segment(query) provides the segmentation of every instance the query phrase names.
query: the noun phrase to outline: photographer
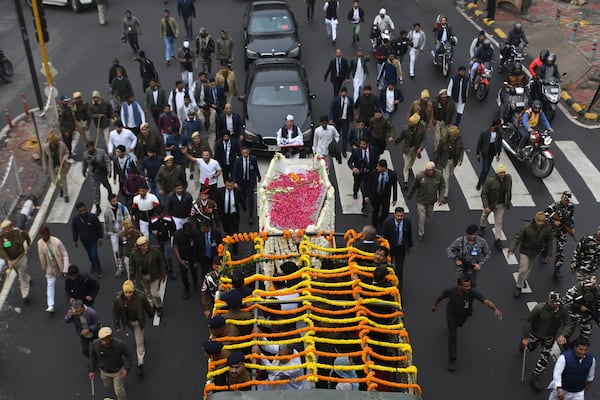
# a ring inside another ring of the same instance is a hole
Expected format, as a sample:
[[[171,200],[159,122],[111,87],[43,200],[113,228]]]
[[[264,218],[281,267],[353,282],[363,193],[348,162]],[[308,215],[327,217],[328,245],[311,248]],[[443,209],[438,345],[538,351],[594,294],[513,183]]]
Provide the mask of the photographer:
[[[369,172],[374,171],[378,160],[378,153],[376,148],[369,144],[369,139],[366,137],[360,138],[359,147],[352,150],[352,154],[348,160],[348,165],[352,172],[354,178],[353,191],[353,199],[357,199],[358,191],[360,187],[363,197],[368,196],[366,189],[366,177],[371,173]],[[366,214],[366,203],[361,201],[363,214]]]
[[[91,141],[86,144],[86,151],[83,156],[82,171],[83,176],[86,177],[88,170],[91,172],[91,181],[94,192],[94,203],[96,206],[96,215],[100,215],[101,211],[100,204],[100,183],[108,190],[108,194],[112,195],[112,189],[108,180],[111,176],[111,160],[103,149],[96,149],[94,141]]]
[[[490,258],[490,251],[486,240],[478,236],[478,225],[469,225],[466,230],[466,235],[458,237],[446,250],[448,257],[455,260],[456,272],[456,279],[465,276],[470,278],[473,287],[476,287],[476,280],[477,274],[481,269],[486,261]]]
[[[190,43],[187,39],[183,43],[183,47],[178,50],[177,60],[179,61],[180,65],[180,69],[183,81],[189,89],[191,86],[194,81],[193,73],[194,69],[193,65],[195,57],[195,52],[190,49]]]

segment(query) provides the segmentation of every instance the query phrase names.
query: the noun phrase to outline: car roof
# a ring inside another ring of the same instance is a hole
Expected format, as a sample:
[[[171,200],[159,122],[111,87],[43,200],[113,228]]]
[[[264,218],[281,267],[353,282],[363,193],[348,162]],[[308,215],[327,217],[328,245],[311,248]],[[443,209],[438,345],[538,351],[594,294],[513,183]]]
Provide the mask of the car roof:
[[[274,57],[270,58],[261,58],[255,61],[255,67],[258,69],[263,68],[267,68],[279,66],[286,67],[295,67],[300,69],[304,69],[302,65],[298,60],[292,58],[278,57]]]
[[[261,8],[267,6],[282,6],[290,8],[287,2],[288,1],[280,0],[263,0],[261,1],[256,1],[251,4],[251,7],[254,8],[260,7]]]

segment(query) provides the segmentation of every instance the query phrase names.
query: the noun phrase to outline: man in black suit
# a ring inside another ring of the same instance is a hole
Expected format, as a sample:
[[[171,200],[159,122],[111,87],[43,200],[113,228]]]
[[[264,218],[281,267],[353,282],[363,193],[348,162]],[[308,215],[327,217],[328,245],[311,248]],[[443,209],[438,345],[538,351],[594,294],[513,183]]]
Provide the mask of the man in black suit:
[[[365,121],[361,120],[356,120],[355,126],[351,129],[348,138],[348,142],[351,147],[351,151],[358,149],[360,145],[360,141],[364,138],[370,139],[370,132],[369,128],[365,126]]]
[[[243,132],[243,124],[241,116],[237,113],[232,111],[232,107],[230,103],[226,103],[223,110],[224,111],[219,117],[219,131],[229,131],[231,138],[236,140],[242,143],[244,139]]]
[[[361,231],[362,235],[361,240],[354,243],[352,246],[362,251],[370,253],[374,253],[380,245],[377,241],[377,230],[375,226],[369,225],[365,225]]]
[[[224,90],[216,85],[216,81],[213,77],[209,81],[209,97],[205,101],[220,114],[223,110],[226,103],[226,96]]]
[[[392,170],[388,169],[386,160],[380,159],[377,163],[376,169],[367,177],[367,196],[363,198],[365,203],[371,203],[373,208],[372,225],[378,228],[389,214],[390,200],[390,196],[392,196],[392,205],[395,206],[397,199],[397,174]]]
[[[198,245],[199,249],[198,251],[200,262],[202,278],[201,282],[203,282],[203,277],[211,271],[212,261],[218,253],[218,247],[222,242],[222,234],[217,230],[212,228],[212,223],[208,220],[203,220],[200,226],[199,241]]]
[[[369,144],[369,140],[367,137],[363,137],[360,141],[360,146],[356,149],[352,150],[352,154],[348,160],[348,166],[352,171],[354,180],[353,189],[353,198],[357,199],[358,190],[360,189],[363,197],[362,206],[362,211],[364,215],[367,215],[367,208],[363,198],[368,197],[367,184],[367,178],[371,172],[375,170],[378,158],[378,154],[376,148]]]
[[[379,98],[379,104],[381,105],[384,117],[388,118],[391,122],[393,117],[398,109],[400,103],[404,101],[404,97],[402,91],[397,87],[395,82],[390,81],[385,89],[380,91]]]
[[[240,216],[240,210],[246,210],[246,204],[242,194],[241,189],[235,187],[234,180],[230,177],[225,180],[225,187],[217,189],[216,201],[219,214],[219,218],[222,223],[224,233],[230,235],[239,232]],[[233,253],[237,255],[237,244],[233,246]]]
[[[233,166],[236,159],[241,156],[241,151],[239,143],[236,139],[231,138],[230,133],[226,130],[221,131],[221,139],[217,139],[215,146],[215,150],[214,159],[218,162],[221,167],[224,181],[225,180],[230,177]]]
[[[258,166],[256,157],[250,154],[250,148],[246,147],[242,147],[241,152],[241,156],[236,159],[233,166],[232,175],[235,184],[241,191],[249,210],[249,223],[251,226],[254,222],[254,214],[256,210],[255,195],[257,183],[261,181],[261,175]]]
[[[352,98],[348,96],[347,88],[345,86],[340,89],[339,95],[334,97],[330,106],[329,117],[330,124],[334,124],[338,132],[340,133],[342,141],[342,147],[341,152],[344,158],[347,157],[348,145],[348,136],[350,124],[353,120],[353,108],[354,104]]]
[[[158,125],[158,119],[164,108],[167,104],[168,98],[164,89],[159,86],[157,79],[151,79],[149,87],[145,91],[145,111],[150,112],[154,120],[156,125]]]
[[[338,95],[344,80],[349,81],[349,66],[348,62],[346,58],[342,57],[342,53],[341,49],[335,49],[335,58],[330,61],[324,77],[324,81],[328,80],[327,79],[328,75],[333,86],[333,95],[334,97]]]
[[[403,283],[403,271],[405,260],[405,256],[411,252],[413,247],[412,228],[411,222],[409,218],[404,216],[404,209],[396,206],[393,217],[387,218],[384,222],[381,229],[382,236],[389,242],[391,253],[394,263],[395,271],[399,281],[398,286],[399,290],[402,291]]]

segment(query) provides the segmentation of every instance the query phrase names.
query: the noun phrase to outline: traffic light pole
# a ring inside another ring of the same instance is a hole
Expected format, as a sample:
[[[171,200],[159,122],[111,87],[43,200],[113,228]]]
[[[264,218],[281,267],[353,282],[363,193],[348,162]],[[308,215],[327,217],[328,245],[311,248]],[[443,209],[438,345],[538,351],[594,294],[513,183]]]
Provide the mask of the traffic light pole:
[[[25,49],[33,85],[39,109],[42,109],[44,104],[41,93],[38,79],[31,50],[29,38],[26,27],[22,4],[22,0],[15,0],[15,5],[19,22],[23,42]]]
[[[38,2],[43,0],[31,0],[35,26],[40,47],[48,87],[53,87],[52,76],[50,70],[46,50],[44,36],[44,30],[43,32],[39,11]]]

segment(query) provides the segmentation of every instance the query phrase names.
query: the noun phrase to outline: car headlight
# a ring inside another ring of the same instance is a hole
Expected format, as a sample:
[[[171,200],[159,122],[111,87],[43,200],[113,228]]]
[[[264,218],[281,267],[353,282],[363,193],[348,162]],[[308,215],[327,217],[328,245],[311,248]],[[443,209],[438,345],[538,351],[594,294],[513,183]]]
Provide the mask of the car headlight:
[[[244,139],[250,141],[255,142],[259,141],[259,136],[253,132],[248,130],[249,129],[244,129]]]
[[[258,58],[258,52],[251,50],[247,48],[246,49],[246,57],[249,58]]]
[[[544,144],[547,146],[551,145],[552,141],[552,138],[550,136],[546,136],[548,137],[544,138]]]
[[[288,57],[293,58],[298,58],[300,55],[300,45],[298,44],[297,46],[292,49],[288,52]]]
[[[310,142],[311,140],[312,142],[313,132],[313,127],[311,126],[306,130],[302,132],[303,136],[303,140],[305,144]]]

